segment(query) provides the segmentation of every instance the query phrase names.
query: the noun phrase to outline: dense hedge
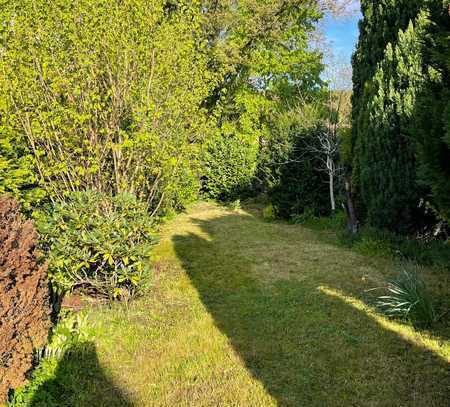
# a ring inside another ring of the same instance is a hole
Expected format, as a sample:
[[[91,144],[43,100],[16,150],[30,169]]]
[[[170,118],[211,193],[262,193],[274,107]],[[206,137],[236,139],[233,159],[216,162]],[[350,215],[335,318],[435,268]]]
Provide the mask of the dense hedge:
[[[413,133],[417,142],[418,176],[420,183],[428,186],[431,190],[433,204],[441,216],[450,222],[450,93],[450,0],[445,0],[442,7],[439,1],[431,2],[430,7],[431,13],[430,17],[431,21],[428,32],[422,43],[423,64],[430,72],[426,84],[418,93],[414,114]]]
[[[222,200],[229,200],[237,197],[251,188],[257,164],[257,159],[258,145],[242,136],[220,134],[209,141],[205,149],[203,158],[202,187],[203,194],[207,197]]]

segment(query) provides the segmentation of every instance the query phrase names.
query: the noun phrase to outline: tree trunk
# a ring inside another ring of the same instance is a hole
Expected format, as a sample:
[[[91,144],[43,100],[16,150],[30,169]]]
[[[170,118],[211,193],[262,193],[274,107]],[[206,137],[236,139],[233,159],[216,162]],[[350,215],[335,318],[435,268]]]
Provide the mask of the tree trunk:
[[[330,199],[332,212],[334,212],[336,210],[336,206],[334,192],[334,177],[332,172],[330,172],[329,177],[329,181]]]
[[[332,158],[328,155],[327,158],[327,165],[329,177],[329,189],[331,208],[333,213],[334,213],[336,208],[334,192],[334,163]]]
[[[350,180],[346,179],[345,178],[346,204],[343,205],[346,211],[347,217],[347,229],[353,233],[358,232],[359,224],[353,202],[353,199]]]

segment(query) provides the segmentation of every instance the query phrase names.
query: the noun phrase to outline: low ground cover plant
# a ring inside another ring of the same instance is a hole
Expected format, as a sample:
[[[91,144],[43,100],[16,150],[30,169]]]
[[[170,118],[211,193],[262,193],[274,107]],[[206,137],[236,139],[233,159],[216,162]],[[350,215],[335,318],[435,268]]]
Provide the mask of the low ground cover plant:
[[[42,236],[42,248],[48,254],[49,274],[54,287],[59,294],[75,290],[112,300],[136,295],[146,281],[150,271],[148,262],[152,247],[157,241],[154,225],[146,205],[129,193],[118,194],[114,197],[92,191],[73,193],[65,201],[56,203],[52,208],[39,214],[36,224]]]
[[[52,329],[50,339],[47,344],[36,350],[35,348],[34,359],[37,364],[41,363],[45,359],[55,358],[59,360],[63,358],[65,354],[71,352],[75,349],[80,350],[83,346],[94,338],[94,328],[89,325],[86,312],[82,311],[78,312],[73,312],[65,309],[60,312],[58,317],[58,321]]]
[[[365,226],[355,234],[349,232],[341,228],[338,232],[338,236],[340,243],[346,247],[352,248],[363,254],[368,255],[394,257],[424,265],[445,268],[450,264],[450,257],[449,242],[443,239],[433,239],[426,241],[416,239],[371,227]]]

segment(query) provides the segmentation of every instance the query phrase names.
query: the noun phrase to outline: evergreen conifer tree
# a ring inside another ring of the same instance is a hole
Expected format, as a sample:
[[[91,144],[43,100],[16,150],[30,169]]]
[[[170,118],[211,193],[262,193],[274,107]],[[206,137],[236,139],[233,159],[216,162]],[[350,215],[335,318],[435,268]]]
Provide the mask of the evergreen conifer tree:
[[[439,1],[435,1],[430,6],[432,24],[428,34],[423,43],[423,64],[427,74],[427,82],[418,96],[415,109],[414,132],[417,142],[418,178],[420,183],[430,187],[432,203],[440,216],[450,222],[450,0],[444,0],[443,4]]]
[[[360,38],[353,60],[354,71],[353,120],[352,146],[353,150],[353,181],[360,198],[360,204],[370,224],[404,233],[417,223],[421,204],[429,196],[430,179],[426,180],[430,166],[420,164],[427,154],[428,144],[423,141],[422,153],[416,143],[417,137],[414,124],[418,115],[418,100],[431,79],[424,42],[433,29],[434,11],[438,8],[442,12],[442,0],[417,1],[413,0],[363,0],[361,4],[363,16],[360,26]],[[442,155],[442,140],[441,145],[429,153],[433,160]],[[418,178],[418,172],[423,174],[424,182]],[[439,118],[446,111],[440,108]]]

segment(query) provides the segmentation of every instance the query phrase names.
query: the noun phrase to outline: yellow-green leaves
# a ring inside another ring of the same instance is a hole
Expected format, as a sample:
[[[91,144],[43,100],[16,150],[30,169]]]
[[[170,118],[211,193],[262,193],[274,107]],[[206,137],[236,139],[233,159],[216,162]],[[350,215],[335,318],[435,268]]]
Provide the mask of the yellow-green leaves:
[[[8,131],[27,145],[35,161],[34,174],[52,197],[62,198],[69,191],[93,188],[111,194],[124,191],[133,192],[154,208],[179,207],[198,195],[198,156],[194,147],[207,132],[205,112],[199,107],[215,85],[215,77],[208,71],[200,5],[195,2],[180,3],[168,13],[165,0],[129,0],[118,2],[81,0],[44,2],[37,7],[33,0],[17,0],[1,10],[0,45],[0,101],[0,129],[3,116],[8,118]]]
[[[35,222],[42,237],[42,245],[49,258],[49,272],[54,285],[61,291],[79,288],[111,299],[117,298],[124,288],[131,296],[141,289],[141,285],[148,276],[150,252],[156,240],[153,224],[148,212],[147,206],[129,194],[120,194],[113,198],[97,192],[74,193],[66,198],[65,202],[57,203],[51,212],[41,213]]]

